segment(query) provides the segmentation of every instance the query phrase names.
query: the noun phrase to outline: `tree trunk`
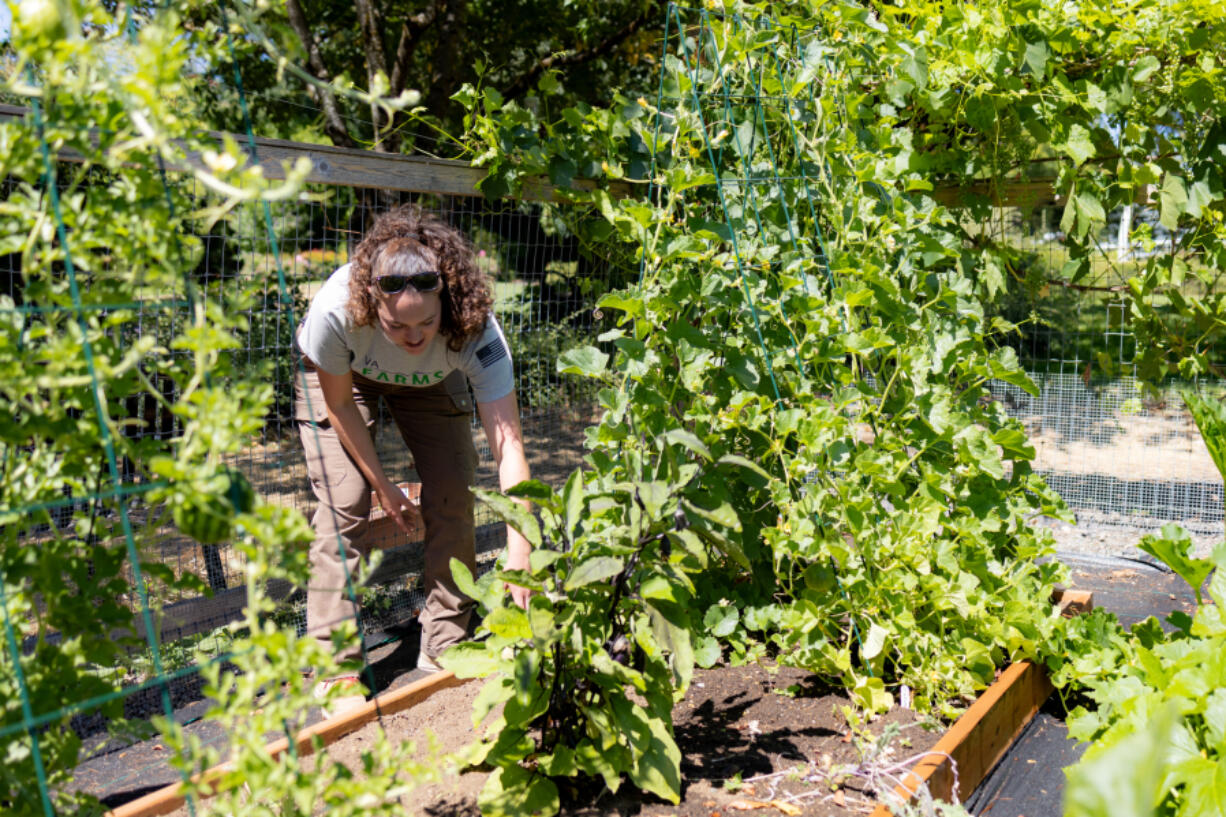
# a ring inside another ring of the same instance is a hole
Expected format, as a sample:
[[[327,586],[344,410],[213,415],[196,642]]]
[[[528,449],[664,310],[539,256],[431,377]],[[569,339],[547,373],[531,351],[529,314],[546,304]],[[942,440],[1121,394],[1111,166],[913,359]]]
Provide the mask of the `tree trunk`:
[[[308,68],[314,77],[324,83],[330,83],[330,75],[325,65],[299,0],[286,0],[287,12],[290,24],[301,42],[308,57]],[[334,94],[329,89],[317,87],[313,89],[323,109],[325,118],[325,132],[337,147],[356,147],[356,143],[349,134],[339,110]]]
[[[459,64],[459,44],[464,33],[467,16],[467,0],[445,0],[437,20],[438,29],[435,48],[431,59],[432,67],[429,90],[427,94],[425,104],[429,112],[440,119],[446,121],[449,108],[454,104],[450,98],[461,82],[466,67]]]

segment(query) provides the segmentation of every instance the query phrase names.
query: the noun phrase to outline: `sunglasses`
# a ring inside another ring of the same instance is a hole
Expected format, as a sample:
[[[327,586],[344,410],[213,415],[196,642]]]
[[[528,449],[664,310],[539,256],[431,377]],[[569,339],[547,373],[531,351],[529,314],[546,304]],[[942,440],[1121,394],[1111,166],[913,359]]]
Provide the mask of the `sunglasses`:
[[[418,292],[434,292],[440,290],[443,284],[441,273],[437,271],[424,271],[405,275],[391,274],[379,276],[374,279],[374,283],[383,294],[396,294],[404,291],[407,287],[411,287]]]

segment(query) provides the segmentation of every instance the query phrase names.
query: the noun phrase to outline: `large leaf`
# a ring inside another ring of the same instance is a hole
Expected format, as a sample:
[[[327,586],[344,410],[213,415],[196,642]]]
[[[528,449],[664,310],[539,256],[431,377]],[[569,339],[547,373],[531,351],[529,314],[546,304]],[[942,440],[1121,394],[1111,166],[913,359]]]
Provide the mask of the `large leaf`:
[[[473,492],[481,501],[487,505],[503,520],[522,534],[535,549],[542,546],[542,539],[539,523],[529,510],[514,499],[498,492],[473,488]]]
[[[1065,817],[1152,817],[1158,800],[1165,793],[1161,785],[1167,772],[1164,759],[1178,724],[1177,706],[1172,703],[1152,717],[1144,730],[1133,733],[1116,742],[1091,748],[1081,762],[1066,771],[1064,810]]]
[[[447,649],[438,659],[438,663],[446,669],[450,670],[459,678],[473,678],[489,676],[501,668],[501,661],[487,650],[484,644],[472,642],[463,642]]]
[[[1226,479],[1226,406],[1221,401],[1209,399],[1189,390],[1182,390],[1181,395],[1220,474]]]
[[[527,499],[556,512],[560,512],[561,508],[559,498],[552,488],[539,480],[529,479],[520,482],[506,490],[506,496]]]
[[[1178,229],[1179,218],[1187,210],[1188,195],[1185,181],[1181,177],[1171,174],[1164,179],[1159,195],[1160,205],[1160,223],[1171,231]]]
[[[719,638],[727,637],[735,631],[739,621],[739,611],[735,607],[717,604],[710,607],[705,614],[703,621],[710,635]]]
[[[562,499],[565,510],[565,532],[569,543],[573,546],[575,534],[581,522],[585,495],[584,482],[582,471],[578,469],[572,472],[565,485],[562,494]]]
[[[642,790],[652,793],[675,804],[680,801],[680,752],[665,722],[658,718],[653,718],[647,710],[625,698],[613,699],[612,705],[619,726],[629,741],[634,763],[628,771],[631,781]]]
[[[507,766],[493,770],[480,793],[478,802],[483,817],[550,817],[558,812],[560,805],[558,789],[554,783],[545,775],[527,770],[519,766]]]
[[[1215,817],[1226,814],[1226,764],[1219,759],[1196,756],[1181,764],[1177,771],[1178,778],[1185,782],[1186,787],[1184,793],[1188,807],[1180,812],[1187,817]]]
[[[623,570],[624,562],[620,558],[608,556],[596,556],[584,560],[572,570],[565,581],[564,588],[568,592],[592,583],[606,580],[615,576]]]
[[[1201,586],[1214,568],[1214,564],[1210,559],[1192,558],[1193,544],[1187,531],[1174,524],[1168,524],[1163,527],[1161,536],[1146,535],[1137,547],[1163,562],[1187,582],[1194,592],[1199,604],[1201,600]]]
[[[557,364],[557,372],[564,374],[574,374],[587,377],[597,378],[604,374],[610,356],[593,346],[584,346],[566,351],[559,356]]]

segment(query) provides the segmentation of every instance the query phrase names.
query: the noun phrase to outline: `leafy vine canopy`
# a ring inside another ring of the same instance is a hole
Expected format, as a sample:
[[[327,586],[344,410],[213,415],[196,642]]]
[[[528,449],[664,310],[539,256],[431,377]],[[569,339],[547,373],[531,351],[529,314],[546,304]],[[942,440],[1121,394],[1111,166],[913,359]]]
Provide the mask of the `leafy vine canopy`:
[[[546,548],[525,580],[542,590],[515,629],[497,610],[496,639],[470,651],[497,660],[481,669],[456,655],[458,671],[507,669],[499,695],[519,695],[532,717],[559,727],[538,746],[520,745],[513,762],[598,733],[620,723],[607,693],[630,676],[648,685],[668,668],[682,689],[694,663],[773,655],[840,680],[866,708],[882,709],[900,697],[945,713],[989,681],[1002,663],[1025,656],[1059,661],[1067,633],[1047,601],[1058,572],[1038,516],[1069,518],[1062,503],[1031,470],[1035,449],[993,396],[1006,387],[1038,394],[1009,344],[1016,330],[994,307],[1010,288],[1083,285],[1109,212],[1129,204],[1154,207],[1176,238],[1144,262],[1107,270],[1135,293],[1134,324],[1143,337],[1182,315],[1169,300],[1182,274],[1215,282],[1221,253],[1222,157],[1211,134],[1220,132],[1221,10],[1204,3],[1090,5],[1011,2],[974,7],[905,2],[897,4],[729,4],[668,11],[657,87],[622,94],[610,108],[571,107],[548,117],[548,86],[530,106],[474,85],[460,91],[477,160],[489,166],[486,194],[501,195],[531,176],[546,175],[582,205],[569,227],[634,269],[625,287],[600,301],[610,324],[598,342],[565,355],[563,370],[602,381],[603,419],[589,434],[589,467],[557,494],[539,485],[522,489],[546,510],[536,536]],[[1034,280],[1005,232],[980,229],[1000,216],[993,196],[1011,181],[1049,179],[1063,211],[1069,261]],[[1144,372],[1194,371],[1198,360],[1141,343]],[[656,736],[628,746],[624,768],[666,764],[672,750]],[[585,708],[564,715],[555,708],[581,676]],[[641,652],[638,665],[609,660],[628,636]],[[939,189],[979,185],[953,210]],[[584,651],[560,634],[572,626],[589,635]],[[605,180],[594,190],[578,189],[581,175]]]

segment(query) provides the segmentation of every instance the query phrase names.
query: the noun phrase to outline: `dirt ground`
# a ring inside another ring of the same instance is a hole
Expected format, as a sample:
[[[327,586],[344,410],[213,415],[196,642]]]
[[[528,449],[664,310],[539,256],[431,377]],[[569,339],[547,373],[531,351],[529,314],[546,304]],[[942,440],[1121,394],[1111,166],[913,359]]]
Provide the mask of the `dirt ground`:
[[[844,695],[812,683],[811,677],[798,669],[751,666],[697,671],[689,693],[674,709],[675,737],[682,751],[683,799],[678,806],[641,793],[626,782],[616,795],[597,783],[563,792],[562,813],[574,817],[613,815],[649,817],[725,817],[750,811],[765,815],[808,815],[815,817],[866,813],[875,801],[866,774],[870,769],[891,789],[897,776],[940,738],[937,732],[927,730],[913,711],[896,709],[869,725],[863,737],[853,737],[839,709],[849,703]],[[445,752],[457,751],[475,738],[469,715],[481,681],[438,693],[420,705],[383,721],[390,737],[415,739],[421,746],[432,732]],[[412,812],[433,817],[478,817],[476,799],[487,773],[470,770],[410,795]],[[331,756],[352,767],[373,738],[375,724],[332,745]],[[891,736],[882,749],[873,742],[888,729]]]
[[[1035,469],[1042,471],[1061,471],[1087,474],[1126,475],[1129,479],[1174,480],[1193,482],[1221,482],[1221,477],[1186,409],[1164,406],[1134,416],[1072,413],[1058,417],[1036,413],[1025,414],[1020,417],[1036,450]]]

